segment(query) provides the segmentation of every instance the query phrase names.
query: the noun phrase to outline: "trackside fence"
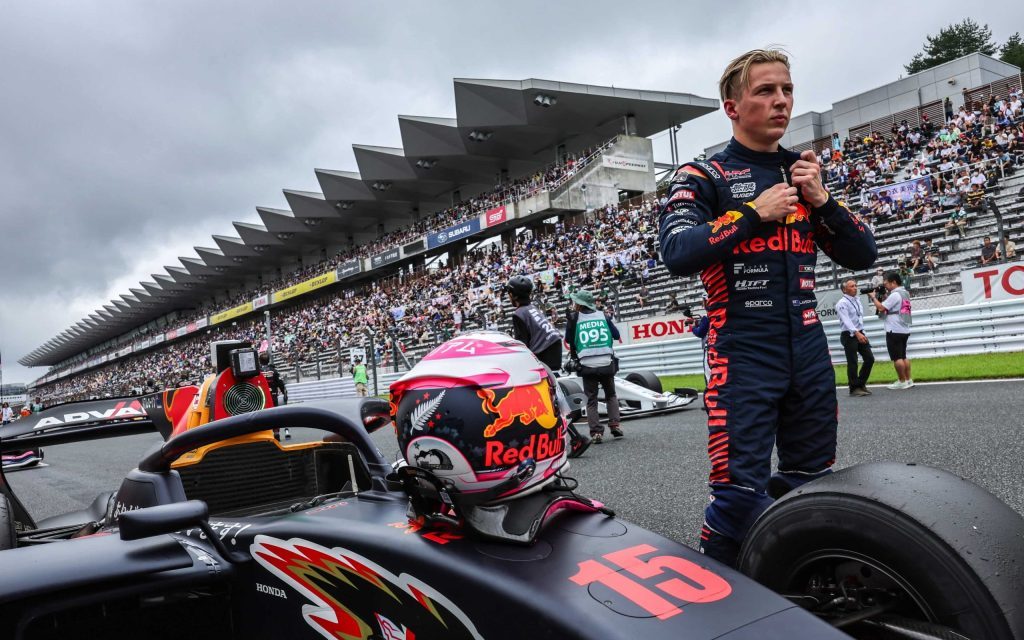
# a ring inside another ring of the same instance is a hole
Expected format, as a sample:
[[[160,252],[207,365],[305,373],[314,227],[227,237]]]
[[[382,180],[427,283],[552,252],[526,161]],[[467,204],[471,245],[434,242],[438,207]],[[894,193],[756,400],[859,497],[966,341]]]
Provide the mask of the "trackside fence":
[[[1024,351],[1024,300],[1009,301],[921,310],[913,314],[912,334],[908,344],[908,356],[911,360],[953,355]],[[659,375],[695,374],[703,372],[703,354],[700,339],[691,336],[681,339],[619,346],[615,352],[620,358],[620,367],[625,370],[650,370]],[[289,384],[289,401],[294,403],[333,397],[355,396],[354,385],[349,377]],[[884,323],[865,306],[865,329],[877,360],[886,361]],[[845,364],[844,352],[839,340],[840,328],[838,320],[823,321],[833,362],[837,364]],[[382,374],[379,378],[379,391],[385,395],[388,385],[403,374]]]

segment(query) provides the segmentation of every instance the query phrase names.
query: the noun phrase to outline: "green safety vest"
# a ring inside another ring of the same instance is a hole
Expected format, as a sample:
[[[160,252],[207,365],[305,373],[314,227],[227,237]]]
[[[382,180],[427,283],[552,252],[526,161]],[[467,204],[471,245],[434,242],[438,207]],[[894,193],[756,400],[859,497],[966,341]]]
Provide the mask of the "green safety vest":
[[[575,335],[575,349],[582,365],[588,365],[587,360],[597,356],[609,356],[613,354],[613,340],[608,322],[603,312],[599,311],[592,312],[580,312],[577,319]]]
[[[353,367],[353,378],[355,383],[367,384],[368,381],[366,367],[364,364],[358,364]]]

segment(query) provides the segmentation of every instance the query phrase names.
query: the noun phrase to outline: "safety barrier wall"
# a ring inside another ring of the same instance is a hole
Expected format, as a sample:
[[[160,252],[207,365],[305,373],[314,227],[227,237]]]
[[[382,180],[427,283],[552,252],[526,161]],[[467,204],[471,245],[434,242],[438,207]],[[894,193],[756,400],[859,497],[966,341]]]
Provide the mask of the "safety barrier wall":
[[[1024,351],[1024,299],[1001,302],[923,310],[913,313],[912,333],[908,345],[908,356],[911,360],[943,356],[1003,352]],[[659,375],[695,374],[703,372],[703,354],[700,340],[691,335],[682,339],[620,346],[616,350],[622,370],[650,370]],[[289,385],[289,401],[293,403],[325,398],[355,395],[351,379],[332,378]],[[865,308],[865,329],[877,360],[886,361],[884,322]],[[845,364],[845,355],[839,339],[841,329],[837,319],[823,322],[834,364]],[[381,374],[377,380],[380,393],[385,394],[390,383],[403,374]]]

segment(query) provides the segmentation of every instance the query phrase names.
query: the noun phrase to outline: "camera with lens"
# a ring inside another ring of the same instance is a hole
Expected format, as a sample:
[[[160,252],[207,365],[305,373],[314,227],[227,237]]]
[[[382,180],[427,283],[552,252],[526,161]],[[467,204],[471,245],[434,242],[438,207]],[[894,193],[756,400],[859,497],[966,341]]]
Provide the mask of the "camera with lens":
[[[884,285],[879,285],[876,287],[864,287],[859,290],[860,294],[864,295],[868,295],[874,293],[876,297],[881,301],[885,298],[888,292]]]
[[[579,359],[571,358],[564,364],[563,369],[566,373],[578,373],[580,369],[580,364]]]

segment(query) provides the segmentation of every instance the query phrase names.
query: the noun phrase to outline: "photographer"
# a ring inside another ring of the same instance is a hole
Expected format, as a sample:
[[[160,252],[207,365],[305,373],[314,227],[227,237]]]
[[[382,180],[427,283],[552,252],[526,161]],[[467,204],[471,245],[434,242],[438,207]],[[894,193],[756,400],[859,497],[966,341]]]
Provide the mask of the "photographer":
[[[587,401],[586,412],[591,439],[594,444],[602,444],[604,427],[599,420],[597,401],[599,384],[604,390],[610,432],[616,439],[624,436],[621,429],[618,402],[613,375],[618,371],[618,359],[614,356],[613,341],[619,339],[619,331],[604,312],[597,310],[594,296],[588,291],[580,289],[569,295],[574,305],[574,312],[569,316],[565,338],[570,348],[571,359],[582,380]]]
[[[874,358],[869,341],[864,333],[863,314],[863,307],[857,296],[858,290],[856,280],[850,279],[845,281],[841,288],[844,295],[835,306],[842,328],[840,339],[844,349],[847,361],[849,394],[855,397],[871,396],[871,391],[865,387],[874,363]],[[863,364],[858,375],[857,359],[859,354],[863,360]],[[874,293],[874,289],[868,288],[861,293]]]
[[[911,364],[906,355],[906,348],[910,333],[911,311],[911,303],[909,294],[903,286],[903,280],[897,271],[889,271],[884,275],[883,284],[888,293],[883,302],[879,301],[875,292],[868,293],[869,297],[880,314],[884,315],[887,351],[892,361],[899,380],[886,388],[893,390],[905,390],[914,386],[911,374]]]

